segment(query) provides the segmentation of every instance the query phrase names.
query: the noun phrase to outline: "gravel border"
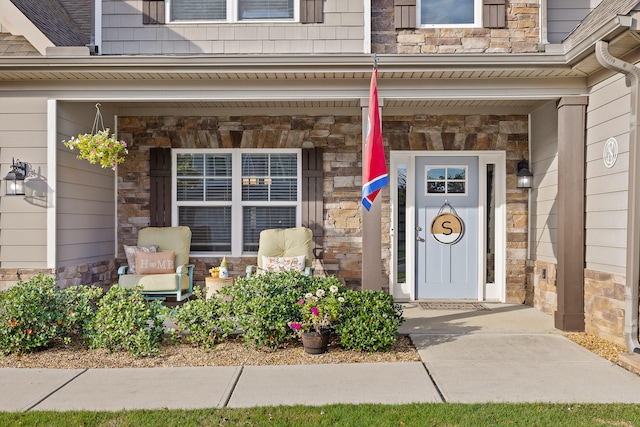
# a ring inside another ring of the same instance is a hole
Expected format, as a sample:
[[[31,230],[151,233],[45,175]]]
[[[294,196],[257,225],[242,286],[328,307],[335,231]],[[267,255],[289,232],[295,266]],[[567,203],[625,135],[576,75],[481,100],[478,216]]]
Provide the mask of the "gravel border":
[[[0,356],[0,368],[47,368],[70,369],[113,368],[129,367],[140,368],[163,367],[224,366],[322,364],[354,363],[405,362],[421,361],[420,357],[409,337],[400,336],[389,352],[365,352],[341,349],[335,341],[331,342],[327,353],[319,355],[306,354],[300,343],[294,342],[284,348],[275,350],[247,348],[240,338],[229,339],[221,343],[213,350],[198,349],[187,343],[162,343],[158,357],[135,358],[126,352],[109,353],[103,349],[90,350],[80,343],[76,343],[66,346],[59,343],[51,348],[29,354]]]
[[[57,344],[47,349],[23,355],[13,355],[0,356],[0,368],[30,368],[85,369],[133,367],[142,368],[165,367],[214,366],[245,366],[318,364],[402,362],[420,362],[421,359],[409,336],[399,336],[389,352],[365,352],[342,349],[335,340],[330,343],[328,352],[320,355],[312,355],[305,353],[300,343],[294,342],[283,348],[275,350],[247,348],[240,338],[228,339],[212,350],[205,350],[186,343],[162,343],[158,357],[135,358],[126,352],[109,353],[103,349],[90,350],[80,343],[73,343],[69,345]],[[618,363],[618,354],[626,352],[626,348],[595,336],[584,333],[564,334],[568,339],[613,363]]]

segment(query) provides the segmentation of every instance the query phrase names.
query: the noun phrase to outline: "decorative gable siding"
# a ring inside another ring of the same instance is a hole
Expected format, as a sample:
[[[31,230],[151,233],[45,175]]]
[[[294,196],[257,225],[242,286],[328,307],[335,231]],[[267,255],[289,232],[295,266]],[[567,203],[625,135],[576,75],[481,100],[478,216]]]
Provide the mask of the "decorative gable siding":
[[[171,23],[169,15],[164,17],[165,23],[153,23],[143,13],[143,5],[153,2],[103,0],[103,30],[102,53],[108,55],[211,54],[268,54],[301,53],[309,54],[340,53],[364,53],[364,3],[340,0],[306,1],[301,22],[263,22],[211,23],[200,22],[186,23]],[[143,24],[144,15],[146,19],[147,25]]]
[[[391,54],[437,54],[460,53],[524,53],[539,51],[540,36],[539,3],[534,1],[500,0],[487,0],[483,3],[485,18],[482,28],[415,28],[415,22],[411,29],[406,21],[398,18],[406,15],[415,20],[415,13],[411,16],[406,0],[372,0],[372,52]]]

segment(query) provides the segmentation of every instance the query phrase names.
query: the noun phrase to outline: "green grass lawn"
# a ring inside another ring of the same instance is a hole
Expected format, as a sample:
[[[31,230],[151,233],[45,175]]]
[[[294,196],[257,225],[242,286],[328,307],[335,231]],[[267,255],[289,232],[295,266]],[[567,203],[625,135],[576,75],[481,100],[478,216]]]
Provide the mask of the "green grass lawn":
[[[246,409],[168,410],[144,410],[113,412],[72,411],[68,412],[35,411],[24,413],[0,413],[0,426],[155,426],[347,426],[523,426],[614,426],[623,427],[640,426],[640,405],[610,404],[475,404],[471,405],[439,403],[433,404],[390,405],[333,405],[317,407],[300,406],[265,407]]]

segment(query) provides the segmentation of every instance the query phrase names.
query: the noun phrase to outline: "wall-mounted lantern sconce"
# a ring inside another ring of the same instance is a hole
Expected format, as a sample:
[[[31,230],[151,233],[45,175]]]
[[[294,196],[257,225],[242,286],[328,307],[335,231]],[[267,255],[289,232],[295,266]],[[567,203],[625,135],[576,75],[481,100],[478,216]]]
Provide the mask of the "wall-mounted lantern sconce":
[[[19,161],[16,162],[14,158],[12,161],[11,170],[5,177],[5,186],[6,184],[5,193],[7,195],[25,195],[25,179],[27,175],[27,170],[28,166],[27,163]]]
[[[528,189],[532,188],[532,181],[533,175],[530,171],[528,167],[528,162],[525,160],[523,160],[518,163],[517,170],[517,188],[524,188]]]

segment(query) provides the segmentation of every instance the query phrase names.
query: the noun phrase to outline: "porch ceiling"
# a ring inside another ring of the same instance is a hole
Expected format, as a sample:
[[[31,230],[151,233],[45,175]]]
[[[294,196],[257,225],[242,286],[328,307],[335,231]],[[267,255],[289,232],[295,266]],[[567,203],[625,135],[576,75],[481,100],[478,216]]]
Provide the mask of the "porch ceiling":
[[[297,100],[211,101],[121,102],[111,103],[120,115],[175,114],[183,114],[191,112],[206,112],[212,114],[218,111],[228,114],[234,111],[245,114],[247,110],[269,109],[272,113],[281,114],[286,111],[303,115],[308,111],[313,111],[317,115],[318,111],[351,110],[355,113],[359,112],[361,107],[361,99],[330,99],[326,100]],[[494,113],[527,113],[539,107],[546,100],[533,99],[401,99],[385,98],[383,111],[385,115],[401,114],[420,112],[433,112],[475,110]]]

